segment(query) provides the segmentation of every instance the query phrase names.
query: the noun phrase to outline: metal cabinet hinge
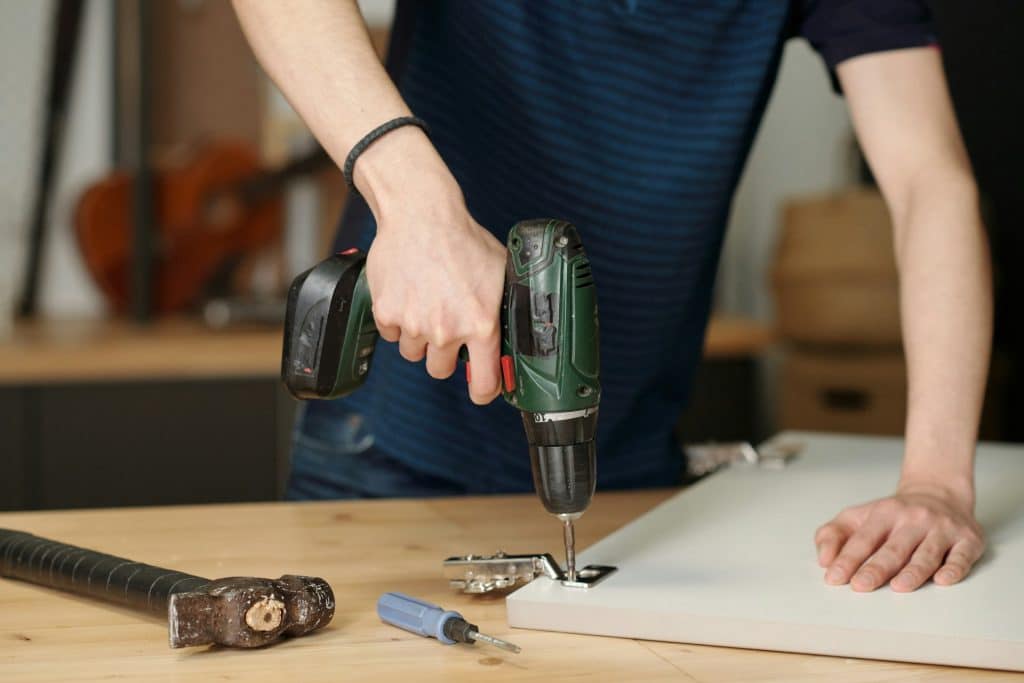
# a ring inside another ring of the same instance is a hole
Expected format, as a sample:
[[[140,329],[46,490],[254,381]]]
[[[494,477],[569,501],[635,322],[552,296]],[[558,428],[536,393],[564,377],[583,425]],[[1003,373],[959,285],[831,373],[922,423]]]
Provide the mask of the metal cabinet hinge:
[[[782,469],[803,450],[804,446],[802,442],[775,438],[763,443],[757,448],[748,442],[727,442],[721,443],[711,442],[685,445],[684,449],[687,457],[687,473],[693,477],[699,477],[713,472],[725,466],[736,464],[759,466],[769,469]]]
[[[536,554],[509,555],[499,550],[493,555],[470,555],[450,557],[443,561],[444,571],[451,587],[473,595],[514,588],[542,576],[559,582],[566,587],[587,589],[597,584],[615,571],[616,567],[601,565],[588,565],[578,570],[576,580],[569,581],[564,572],[550,553]]]

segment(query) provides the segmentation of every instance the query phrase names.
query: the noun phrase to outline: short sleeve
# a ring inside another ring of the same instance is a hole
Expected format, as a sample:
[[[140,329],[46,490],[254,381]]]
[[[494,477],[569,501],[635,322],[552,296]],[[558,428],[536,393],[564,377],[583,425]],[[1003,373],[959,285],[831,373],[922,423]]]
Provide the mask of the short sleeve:
[[[936,45],[937,41],[933,31],[930,12],[924,0],[803,0],[800,4],[802,11],[797,18],[796,32],[808,40],[821,55],[832,76],[834,85],[839,89],[835,77],[835,68],[843,61],[864,54],[898,49]]]

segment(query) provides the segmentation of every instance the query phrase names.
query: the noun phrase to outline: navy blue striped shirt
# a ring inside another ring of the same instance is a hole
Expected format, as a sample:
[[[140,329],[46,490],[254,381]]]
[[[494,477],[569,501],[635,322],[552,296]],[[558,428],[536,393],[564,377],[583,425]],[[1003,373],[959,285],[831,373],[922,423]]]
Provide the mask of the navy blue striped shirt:
[[[597,446],[600,487],[667,485],[680,479],[681,460],[672,429],[685,403],[700,353],[729,204],[776,75],[784,41],[801,33],[822,53],[828,66],[865,52],[930,44],[928,16],[921,2],[894,0],[791,2],[784,0],[625,0],[533,2],[447,0],[399,3],[388,66],[413,112],[430,123],[433,142],[462,186],[471,215],[501,240],[516,220],[541,216],[568,219],[579,228],[591,260],[599,301],[603,390]],[[329,452],[338,426],[358,415],[378,457],[461,492],[529,491],[531,483],[525,438],[519,414],[500,399],[485,408],[471,404],[461,372],[445,382],[429,378],[423,366],[402,360],[395,344],[380,342],[367,386],[344,400],[309,405],[300,426],[292,486],[297,497],[331,495],[331,481],[382,495],[410,493],[363,481],[344,460],[345,447],[339,446],[339,470],[350,474],[331,476],[332,460],[305,456],[302,443]],[[375,227],[364,203],[356,200],[345,213],[341,242],[368,247]]]

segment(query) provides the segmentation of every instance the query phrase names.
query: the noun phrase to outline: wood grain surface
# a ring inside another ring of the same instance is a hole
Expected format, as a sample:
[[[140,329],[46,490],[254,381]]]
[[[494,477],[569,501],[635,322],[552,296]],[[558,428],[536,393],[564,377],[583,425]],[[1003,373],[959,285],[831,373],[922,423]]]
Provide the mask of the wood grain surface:
[[[442,576],[441,560],[449,554],[558,551],[561,531],[531,495],[453,499],[241,505],[0,514],[0,525],[204,576],[306,574],[322,575],[334,586],[338,607],[334,623],[320,633],[255,652],[212,648],[172,651],[167,646],[166,625],[145,615],[22,583],[0,580],[0,681],[15,682],[126,680],[284,682],[329,681],[674,681],[828,681],[847,683],[874,681],[979,681],[1020,680],[1003,673],[519,630],[507,627],[504,599],[465,595],[450,590]],[[377,597],[387,590],[403,591],[460,611],[486,631],[522,645],[523,653],[516,656],[483,646],[444,646],[380,623],[374,611]],[[663,490],[628,493],[601,493],[577,527],[580,547],[588,546],[675,493]]]

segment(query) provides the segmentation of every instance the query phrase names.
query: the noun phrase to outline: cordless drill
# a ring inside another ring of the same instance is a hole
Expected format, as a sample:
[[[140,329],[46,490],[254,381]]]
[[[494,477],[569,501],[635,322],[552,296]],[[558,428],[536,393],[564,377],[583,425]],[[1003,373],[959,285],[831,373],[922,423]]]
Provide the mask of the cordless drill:
[[[548,219],[520,221],[509,230],[504,291],[501,310],[502,350],[500,361],[504,399],[520,410],[528,443],[534,484],[543,506],[563,522],[568,579],[576,581],[573,522],[581,516],[593,498],[596,482],[595,434],[600,396],[597,302],[590,264],[576,228],[567,222]],[[296,277],[288,293],[281,374],[284,384],[299,399],[330,399],[347,395],[363,384],[369,372],[378,335],[365,273],[365,254],[354,248],[336,254]],[[464,347],[459,356],[467,360]]]

